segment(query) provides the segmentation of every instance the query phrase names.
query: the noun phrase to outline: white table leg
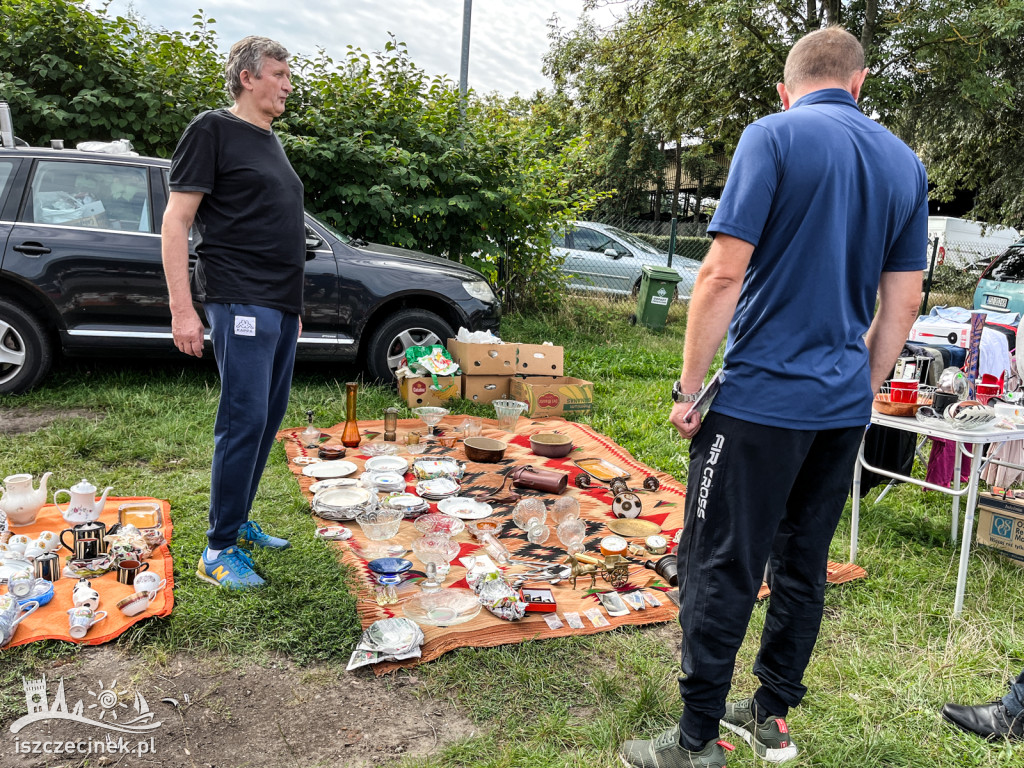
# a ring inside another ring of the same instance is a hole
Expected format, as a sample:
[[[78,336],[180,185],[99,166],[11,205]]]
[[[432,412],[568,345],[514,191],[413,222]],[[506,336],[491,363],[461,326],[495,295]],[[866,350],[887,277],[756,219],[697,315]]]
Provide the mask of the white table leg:
[[[850,550],[850,562],[854,563],[856,559],[858,542],[859,516],[861,497],[862,473],[862,461],[864,454],[865,439],[862,438],[855,464],[852,487],[851,531]]]
[[[952,487],[954,491],[959,491],[961,487],[961,473],[960,468],[963,457],[962,443],[958,441],[955,444],[955,455],[952,482]],[[954,495],[952,501],[951,518],[951,544],[955,546],[958,531],[960,499],[960,495]],[[973,470],[973,460],[971,465]]]
[[[972,458],[965,512],[965,517],[961,545],[961,549],[954,605],[954,616],[960,616],[962,612],[964,599],[968,564],[973,533],[973,525],[978,496],[978,490],[981,466],[980,455],[980,446],[975,445]]]

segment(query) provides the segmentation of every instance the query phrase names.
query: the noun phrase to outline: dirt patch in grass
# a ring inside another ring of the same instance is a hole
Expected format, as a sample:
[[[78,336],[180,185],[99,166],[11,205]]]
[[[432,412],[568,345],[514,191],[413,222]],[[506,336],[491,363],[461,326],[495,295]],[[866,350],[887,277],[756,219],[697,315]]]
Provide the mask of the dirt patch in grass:
[[[58,719],[35,721],[12,736],[9,723],[0,724],[0,764],[17,768],[103,766],[165,766],[177,768],[275,768],[287,766],[342,766],[353,768],[384,765],[402,756],[434,754],[451,742],[471,736],[476,728],[447,702],[418,696],[419,682],[414,674],[402,673],[378,679],[366,669],[350,673],[327,667],[298,667],[285,660],[266,666],[238,662],[225,657],[178,654],[158,664],[110,647],[86,648],[70,663],[56,664],[45,672],[49,707],[53,707],[62,678],[68,712],[81,700],[85,717],[107,723],[125,723],[137,716],[138,692],[160,725],[143,734],[125,734],[88,724]],[[59,756],[16,752],[30,742],[104,742],[120,738],[136,753]],[[150,753],[138,755],[141,742]]]
[[[0,408],[0,433],[9,435],[35,432],[48,426],[58,419],[84,418],[96,421],[102,420],[105,416],[102,412],[86,408],[68,409],[38,409],[37,408]]]

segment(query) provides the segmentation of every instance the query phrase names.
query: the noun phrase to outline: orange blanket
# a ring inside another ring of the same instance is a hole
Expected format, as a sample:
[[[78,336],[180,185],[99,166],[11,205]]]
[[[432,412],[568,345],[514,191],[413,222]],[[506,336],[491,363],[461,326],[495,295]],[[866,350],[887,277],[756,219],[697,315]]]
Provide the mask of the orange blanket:
[[[173,563],[169,548],[173,527],[171,522],[169,501],[159,500],[162,506],[163,534],[167,542],[155,549],[147,561],[150,570],[168,582],[146,609],[138,615],[129,617],[118,611],[117,602],[135,591],[132,586],[119,583],[115,572],[89,578],[92,586],[100,595],[99,611],[107,611],[107,616],[92,627],[82,641],[70,637],[67,610],[73,607],[72,591],[78,579],[62,577],[54,583],[55,593],[52,600],[25,618],[17,627],[13,638],[7,647],[17,646],[43,639],[54,639],[93,645],[101,644],[117,637],[131,626],[148,617],[169,615],[173,607]],[[41,510],[35,523],[29,526],[12,527],[13,533],[34,537],[46,529],[58,534],[71,527],[53,505],[46,505]],[[152,499],[140,497],[107,498],[99,520],[108,526],[118,522],[118,507],[125,502]],[[69,551],[62,547],[59,551],[62,571]]]
[[[602,458],[629,473],[628,486],[639,494],[643,507],[642,519],[656,524],[670,541],[683,524],[685,489],[671,475],[656,471],[636,461],[624,448],[587,426],[557,418],[521,419],[514,435],[497,430],[495,420],[483,419],[483,435],[509,442],[503,462],[494,464],[468,462],[460,442],[451,448],[433,447],[425,457],[450,456],[467,465],[460,495],[472,495],[499,487],[504,472],[511,466],[527,464],[568,473],[569,481],[565,495],[573,495],[580,503],[582,519],[587,523],[586,552],[598,554],[598,541],[611,533],[606,525],[616,520],[611,507],[613,496],[608,485],[595,479],[585,491],[574,486],[575,478],[584,473],[573,464],[575,459]],[[618,592],[642,591],[661,603],[620,617],[610,617],[598,601],[597,593],[612,589],[600,576],[595,589],[590,589],[590,577],[580,577],[575,590],[569,581],[554,585],[531,581],[527,587],[551,587],[563,627],[550,629],[542,613],[528,612],[521,621],[504,621],[483,610],[475,618],[463,624],[447,627],[422,626],[425,637],[421,658],[373,665],[377,675],[429,660],[458,647],[484,647],[570,635],[590,634],[630,624],[636,625],[676,620],[678,609],[666,595],[670,588],[644,562],[655,562],[659,556],[630,556],[629,583]],[[344,524],[354,532],[351,540],[337,543],[341,559],[361,573],[358,608],[363,628],[382,618],[403,616],[402,601],[417,594],[423,566],[411,553],[405,555],[415,566],[398,590],[399,604],[379,606],[374,597],[374,578],[360,552],[367,542],[355,521]],[[493,503],[493,519],[504,522],[500,539],[516,558],[559,563],[567,556],[550,520],[551,535],[543,545],[533,545],[511,520],[512,504]],[[529,435],[555,430],[572,438],[575,448],[565,459],[548,459],[535,455],[530,448]],[[306,495],[315,479],[304,475],[292,459],[317,453],[301,445],[299,428],[282,430],[277,437],[284,441],[291,468]],[[443,586],[466,587],[465,572],[458,559],[482,551],[466,530],[454,537],[461,549]],[[364,421],[359,424],[364,446],[382,440],[382,421]],[[393,542],[407,546],[420,535],[409,520],[403,522]],[[404,445],[404,436],[411,431],[426,432],[419,420],[401,420],[398,427],[398,446]],[[449,435],[460,435],[452,430],[467,417],[450,415],[437,428]],[[349,450],[345,458],[362,469],[367,458],[358,448]],[[544,499],[549,507],[557,496],[517,488],[522,495]],[[584,627],[573,630],[564,617],[567,612],[579,613]],[[642,491],[642,482],[652,475],[661,482],[658,491]],[[597,627],[584,613],[596,608],[608,623]],[[329,429],[331,444],[338,444],[343,424]],[[408,490],[415,488],[412,473],[406,475]],[[626,539],[642,546],[643,536]],[[402,451],[398,454],[410,460],[416,459]],[[434,502],[430,504],[430,512],[438,511]],[[847,568],[840,571],[848,579]],[[522,569],[511,568],[511,575]]]

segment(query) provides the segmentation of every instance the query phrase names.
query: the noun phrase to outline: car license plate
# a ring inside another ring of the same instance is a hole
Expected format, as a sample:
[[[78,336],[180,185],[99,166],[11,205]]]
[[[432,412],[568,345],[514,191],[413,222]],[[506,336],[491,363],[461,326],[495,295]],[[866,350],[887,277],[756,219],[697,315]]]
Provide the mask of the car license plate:
[[[1005,309],[1008,305],[1008,299],[1005,297],[989,295],[986,295],[986,303],[990,306]]]

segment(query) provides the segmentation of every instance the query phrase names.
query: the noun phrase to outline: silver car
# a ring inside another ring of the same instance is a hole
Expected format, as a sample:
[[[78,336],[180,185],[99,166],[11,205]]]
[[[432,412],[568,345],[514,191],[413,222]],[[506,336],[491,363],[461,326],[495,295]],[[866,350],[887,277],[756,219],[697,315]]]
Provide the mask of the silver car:
[[[566,285],[573,290],[624,296],[635,295],[639,288],[643,265],[668,266],[668,253],[659,249],[629,233],[610,225],[593,222],[574,221],[564,233],[552,233],[553,254],[565,258],[559,269],[566,277]],[[677,299],[689,300],[701,262],[689,258],[673,255],[672,267],[682,278],[677,286]]]

